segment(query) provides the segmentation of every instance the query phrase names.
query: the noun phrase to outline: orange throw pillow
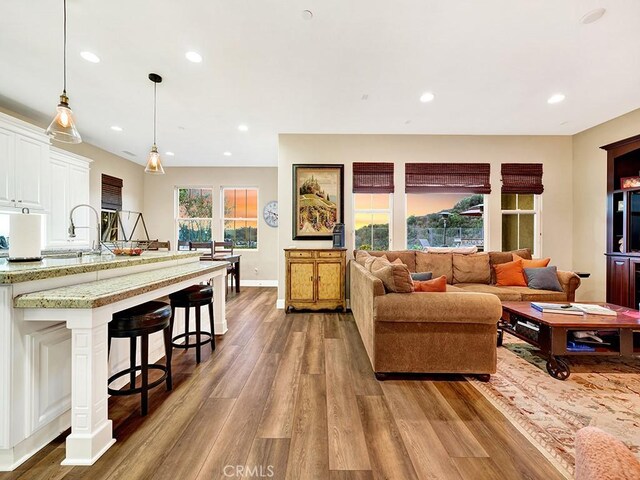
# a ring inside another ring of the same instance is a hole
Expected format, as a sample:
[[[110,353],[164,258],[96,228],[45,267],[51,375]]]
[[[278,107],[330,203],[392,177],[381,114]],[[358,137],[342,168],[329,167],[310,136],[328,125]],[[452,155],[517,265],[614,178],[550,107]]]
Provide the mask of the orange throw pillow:
[[[513,254],[513,260],[522,260],[523,264],[523,268],[542,268],[547,267],[550,262],[551,258],[537,259],[533,259],[529,260],[521,257],[516,254]]]
[[[524,275],[523,264],[523,260],[519,259],[511,262],[494,265],[496,276],[496,286],[522,286],[526,287],[527,283]]]
[[[414,292],[446,292],[447,281],[446,274],[432,280],[420,281],[414,281]]]

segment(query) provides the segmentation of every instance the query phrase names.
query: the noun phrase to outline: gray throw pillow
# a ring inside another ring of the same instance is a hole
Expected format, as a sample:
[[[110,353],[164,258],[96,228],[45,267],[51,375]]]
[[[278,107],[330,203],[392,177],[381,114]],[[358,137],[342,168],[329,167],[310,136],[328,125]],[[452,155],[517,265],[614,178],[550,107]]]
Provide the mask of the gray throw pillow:
[[[563,291],[557,277],[557,266],[548,266],[550,267],[536,268],[525,268],[524,271],[526,276],[528,287],[533,289],[555,291]]]
[[[420,272],[416,273],[411,273],[411,277],[413,281],[424,281],[431,280],[433,276],[432,272]]]

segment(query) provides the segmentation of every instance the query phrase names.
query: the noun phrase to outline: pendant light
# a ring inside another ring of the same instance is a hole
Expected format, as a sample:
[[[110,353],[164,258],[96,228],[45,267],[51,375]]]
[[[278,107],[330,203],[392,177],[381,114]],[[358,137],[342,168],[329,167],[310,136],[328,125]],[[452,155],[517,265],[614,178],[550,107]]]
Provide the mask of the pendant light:
[[[154,112],[153,135],[153,145],[148,156],[147,164],[145,169],[145,173],[156,174],[163,174],[165,173],[161,163],[160,155],[157,148],[156,141],[156,130],[157,116],[156,112],[157,96],[157,84],[162,82],[162,77],[159,75],[151,72],[148,77],[154,84]]]
[[[77,130],[75,124],[73,117],[73,113],[69,106],[69,101],[66,91],[66,57],[67,23],[66,0],[63,0],[63,8],[64,12],[63,29],[64,44],[63,45],[63,91],[60,97],[60,102],[57,107],[57,113],[45,133],[54,140],[66,143],[76,144],[82,142],[81,136]]]

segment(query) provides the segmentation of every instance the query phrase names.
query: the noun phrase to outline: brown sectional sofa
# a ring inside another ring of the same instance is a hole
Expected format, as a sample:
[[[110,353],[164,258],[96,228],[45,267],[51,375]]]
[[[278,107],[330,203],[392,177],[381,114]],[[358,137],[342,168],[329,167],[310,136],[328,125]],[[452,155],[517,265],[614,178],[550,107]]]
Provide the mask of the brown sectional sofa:
[[[550,292],[522,287],[497,287],[491,283],[491,272],[482,273],[479,277],[486,278],[487,283],[456,283],[456,271],[448,272],[447,256],[452,258],[452,254],[432,254],[440,257],[429,259],[424,252],[408,251],[370,251],[371,256],[385,256],[392,262],[399,257],[411,272],[432,271],[435,277],[444,274],[454,283],[447,286],[447,293],[387,293],[381,280],[355,260],[350,262],[351,308],[364,345],[376,376],[382,378],[389,373],[448,373],[479,374],[486,378],[496,370],[496,347],[497,323],[502,314],[501,300],[525,300],[562,301],[573,300],[581,279],[571,272],[558,272],[558,277],[564,292]],[[491,263],[503,263],[512,259],[512,253],[492,252],[493,256]],[[473,277],[475,272],[465,272],[463,268],[457,270],[458,278]],[[517,252],[522,258],[531,258],[530,252],[523,250]]]

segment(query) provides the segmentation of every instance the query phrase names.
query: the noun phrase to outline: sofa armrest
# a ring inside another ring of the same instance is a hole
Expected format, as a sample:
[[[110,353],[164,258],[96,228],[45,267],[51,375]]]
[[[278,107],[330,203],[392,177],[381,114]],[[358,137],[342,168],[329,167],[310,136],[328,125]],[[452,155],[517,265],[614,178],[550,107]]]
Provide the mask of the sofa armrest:
[[[560,284],[567,297],[567,301],[571,302],[575,301],[575,292],[581,283],[581,279],[576,273],[567,271],[557,271],[557,276]]]

